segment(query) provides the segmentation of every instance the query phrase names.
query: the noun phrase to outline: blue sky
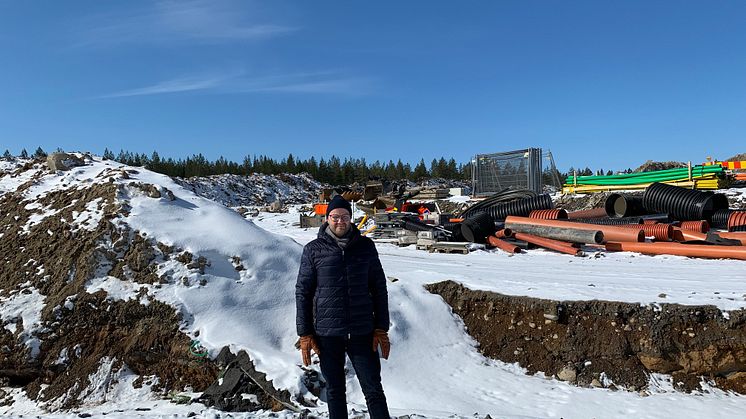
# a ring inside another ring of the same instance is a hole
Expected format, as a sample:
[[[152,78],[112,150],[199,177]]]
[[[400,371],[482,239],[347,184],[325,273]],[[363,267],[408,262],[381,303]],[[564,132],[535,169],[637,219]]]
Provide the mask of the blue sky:
[[[180,158],[201,152],[211,160],[221,156],[238,161],[246,155],[263,154],[280,159],[291,153],[299,158],[336,156],[413,162],[444,156],[464,163],[474,154],[537,147],[551,150],[561,171],[573,165],[609,169],[634,168],[648,159],[700,162],[708,156],[723,158],[746,151],[746,1],[384,1],[366,2],[336,1],[0,1],[0,151],[42,148],[102,152],[105,148]]]

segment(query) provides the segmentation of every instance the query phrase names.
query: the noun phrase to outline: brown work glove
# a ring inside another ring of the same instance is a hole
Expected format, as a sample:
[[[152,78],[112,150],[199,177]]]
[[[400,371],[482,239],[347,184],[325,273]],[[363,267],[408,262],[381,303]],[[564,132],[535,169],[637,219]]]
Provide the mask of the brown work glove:
[[[373,351],[376,352],[379,344],[381,348],[381,355],[384,359],[388,359],[390,351],[390,343],[387,331],[380,329],[375,329],[373,335]]]
[[[311,363],[311,352],[312,348],[316,354],[321,354],[317,343],[313,335],[305,335],[300,337],[300,348],[302,356],[303,364],[308,367]]]

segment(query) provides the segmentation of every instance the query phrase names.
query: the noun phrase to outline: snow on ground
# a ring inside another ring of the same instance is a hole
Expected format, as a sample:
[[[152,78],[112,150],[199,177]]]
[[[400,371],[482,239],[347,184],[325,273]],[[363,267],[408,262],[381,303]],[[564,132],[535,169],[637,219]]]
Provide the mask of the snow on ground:
[[[31,348],[31,356],[35,358],[39,354],[40,348],[40,340],[33,335],[41,329],[41,313],[43,309],[45,297],[34,287],[29,286],[22,289],[11,291],[9,297],[0,297],[0,308],[1,306],[0,317],[5,328],[12,333],[16,333],[22,326],[22,332],[20,333],[19,340],[24,342],[27,347]]]
[[[515,295],[559,299],[602,299],[649,303],[713,304],[728,311],[746,306],[746,287],[742,280],[746,261],[714,261],[624,253],[578,258],[538,250],[516,256],[485,250],[465,255],[430,254],[389,244],[377,245],[387,275],[399,279],[389,283],[392,350],[391,358],[383,363],[384,386],[393,415],[418,414],[428,417],[473,417],[475,413],[497,417],[626,417],[651,418],[675,415],[685,417],[742,417],[746,398],[712,389],[705,393],[690,395],[674,391],[669,377],[656,376],[647,396],[630,392],[580,388],[539,375],[529,376],[518,366],[484,358],[462,324],[440,297],[427,292],[422,284],[451,279],[473,288]],[[294,287],[302,245],[314,238],[317,231],[295,227],[299,214],[262,214],[248,221],[234,211],[192,193],[167,177],[139,168],[126,179],[117,179],[117,183],[151,182],[173,191],[175,200],[149,198],[137,188],[127,186],[123,199],[128,199],[132,211],[121,221],[157,240],[207,258],[211,264],[202,276],[172,260],[161,263],[158,273],[184,279],[159,287],[147,287],[150,295],[175,307],[184,315],[183,330],[210,351],[213,357],[226,344],[234,350],[246,349],[262,372],[277,386],[298,394],[301,380],[300,355],[296,348]],[[181,415],[196,410],[207,416],[218,413],[195,406],[176,406],[126,385],[108,392],[106,404],[88,407],[84,412],[126,416]],[[95,162],[70,172],[45,175],[27,194],[34,197],[62,186],[99,181],[101,172],[120,166],[112,162]],[[114,298],[130,298],[135,289],[115,278],[103,277],[89,282],[89,290],[104,289]],[[16,406],[0,408],[2,414],[40,414],[39,407],[31,405],[15,392]],[[353,374],[347,375],[350,406],[361,412],[365,401]],[[90,392],[100,401],[101,383],[117,374],[125,385],[128,372],[107,372],[105,363]],[[269,417],[269,412],[231,415],[235,417]],[[234,264],[237,258],[246,270],[236,271]],[[146,412],[133,410],[133,405],[151,408]],[[0,187],[7,188],[10,182],[0,177]]]
[[[648,303],[713,304],[726,310],[746,307],[746,285],[742,280],[746,262],[690,259],[682,257],[655,257],[624,253],[579,258],[538,250],[513,256],[495,251],[479,251],[468,255],[436,254],[381,243],[377,245],[386,274],[399,280],[388,284],[392,325],[390,333],[393,345],[391,358],[383,363],[384,386],[391,406],[440,415],[450,412],[466,415],[471,411],[495,416],[566,417],[612,417],[661,417],[672,411],[688,417],[707,417],[717,407],[719,417],[739,417],[746,406],[746,398],[713,390],[707,395],[688,395],[673,391],[669,378],[659,376],[652,387],[652,394],[646,397],[634,393],[580,388],[539,376],[526,376],[520,367],[483,358],[461,323],[439,297],[424,291],[423,284],[452,279],[470,288],[531,297],[572,300],[599,299]],[[318,229],[302,229],[292,226],[299,215],[292,214],[261,214],[255,222],[268,230],[287,235],[302,243],[313,240]],[[355,399],[362,401],[361,393],[353,379],[348,382]]]

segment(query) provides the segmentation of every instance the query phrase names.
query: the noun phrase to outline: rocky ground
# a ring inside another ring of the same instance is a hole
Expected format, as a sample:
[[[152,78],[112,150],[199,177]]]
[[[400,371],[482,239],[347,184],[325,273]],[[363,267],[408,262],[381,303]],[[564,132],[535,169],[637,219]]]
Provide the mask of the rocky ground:
[[[605,301],[557,301],[511,296],[482,291],[472,291],[451,280],[430,285],[427,290],[441,296],[463,320],[469,332],[479,343],[481,352],[489,357],[511,363],[516,362],[532,373],[541,372],[581,386],[604,387],[644,392],[649,383],[651,373],[672,374],[676,388],[685,391],[700,390],[703,379],[722,389],[746,394],[746,310],[733,311],[726,316],[713,306],[688,306],[665,304],[653,306]]]

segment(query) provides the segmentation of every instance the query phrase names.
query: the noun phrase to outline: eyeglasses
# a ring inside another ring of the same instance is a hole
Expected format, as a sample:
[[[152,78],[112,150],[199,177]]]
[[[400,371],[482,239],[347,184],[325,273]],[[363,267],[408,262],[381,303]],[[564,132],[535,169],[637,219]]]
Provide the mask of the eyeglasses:
[[[330,215],[328,218],[334,222],[341,222],[339,221],[345,222],[349,222],[351,219],[352,218],[348,215]]]

